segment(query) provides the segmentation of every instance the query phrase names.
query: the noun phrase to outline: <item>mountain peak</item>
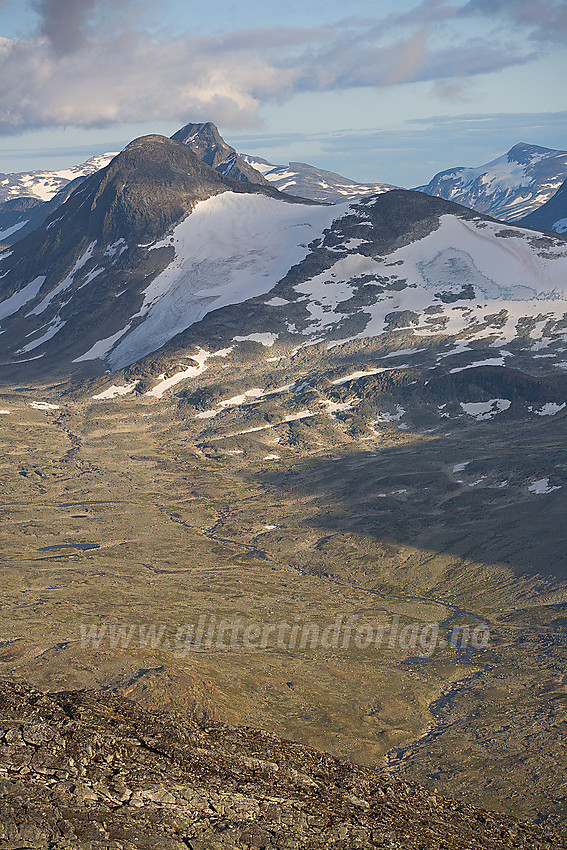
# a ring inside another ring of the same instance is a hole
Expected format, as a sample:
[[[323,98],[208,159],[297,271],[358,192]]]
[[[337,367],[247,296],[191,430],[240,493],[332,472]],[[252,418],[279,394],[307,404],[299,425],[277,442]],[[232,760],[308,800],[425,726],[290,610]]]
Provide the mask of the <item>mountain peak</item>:
[[[202,161],[223,175],[228,175],[234,179],[250,183],[269,185],[268,181],[257,171],[237,154],[236,150],[225,142],[214,123],[210,122],[202,122],[200,123],[189,123],[174,134],[172,140],[179,142],[188,147]]]
[[[153,238],[162,235],[171,224],[186,215],[197,202],[225,190],[234,188],[234,181],[220,175],[200,160],[191,149],[164,136],[152,134],[135,139],[102,171],[88,179],[93,188],[92,200],[88,226],[93,238],[98,238],[100,229],[103,240],[127,236]]]
[[[207,164],[214,168],[227,158],[233,150],[223,139],[216,125],[211,122],[203,122],[199,123],[189,123],[174,134],[171,138],[189,147]]]
[[[490,162],[476,167],[457,167],[437,173],[428,184],[417,188],[421,191],[460,203],[478,211],[506,221],[517,221],[535,210],[552,197],[567,176],[567,151],[555,150],[519,141],[508,151]]]
[[[520,164],[529,164],[535,156],[540,157],[547,154],[554,153],[551,149],[544,147],[523,142],[519,142],[512,147],[507,153],[508,161],[514,161]]]

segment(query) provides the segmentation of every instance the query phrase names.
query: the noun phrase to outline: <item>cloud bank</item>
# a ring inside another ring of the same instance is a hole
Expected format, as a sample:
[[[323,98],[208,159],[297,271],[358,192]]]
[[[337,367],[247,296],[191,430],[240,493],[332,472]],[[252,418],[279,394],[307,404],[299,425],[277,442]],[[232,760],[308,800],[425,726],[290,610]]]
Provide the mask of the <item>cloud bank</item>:
[[[566,4],[552,0],[471,0],[460,6],[441,0],[425,0],[408,13],[369,20],[347,19],[333,26],[249,29],[216,36],[156,36],[135,27],[138,0],[29,0],[40,19],[37,34],[27,39],[0,39],[0,134],[10,134],[32,129],[63,126],[92,127],[147,121],[198,120],[211,120],[233,128],[255,126],[261,103],[282,102],[299,92],[342,90],[365,86],[389,86],[428,80],[457,92],[449,83],[532,61],[542,55],[565,28]],[[506,35],[470,35],[459,22],[494,16],[508,20]]]

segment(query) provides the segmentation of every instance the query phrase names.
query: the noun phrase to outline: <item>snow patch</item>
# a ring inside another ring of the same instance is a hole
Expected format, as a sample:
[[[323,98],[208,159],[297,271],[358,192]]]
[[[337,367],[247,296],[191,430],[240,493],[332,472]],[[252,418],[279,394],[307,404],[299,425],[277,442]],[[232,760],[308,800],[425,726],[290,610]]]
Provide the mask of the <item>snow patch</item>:
[[[358,371],[350,374],[342,378],[330,382],[334,385],[340,386],[350,381],[355,380],[369,376],[379,374],[388,370],[384,367],[377,367],[379,368],[368,370]],[[397,368],[402,368],[400,367],[394,367]]]
[[[74,277],[77,273],[88,261],[92,256],[96,243],[96,239],[78,259],[69,273],[28,315],[39,315],[46,309],[54,298],[62,292],[71,286],[74,281]]]
[[[196,355],[192,355],[192,359],[197,362],[197,366],[189,365],[183,370],[168,378],[165,377],[165,373],[159,376],[160,383],[156,385],[153,389],[145,393],[145,395],[159,399],[161,399],[166,391],[179,383],[183,380],[190,377],[195,377],[202,373],[206,368],[205,364],[207,359],[211,356],[206,350],[200,349]]]
[[[107,338],[98,341],[86,352],[72,361],[73,363],[77,363],[90,360],[103,358],[119,339],[127,332],[131,325],[131,321],[124,328]]]
[[[102,392],[96,395],[92,396],[92,400],[103,400],[112,399],[116,397],[125,395],[133,391],[140,381],[137,380],[132,383],[125,385],[112,385]]]
[[[37,277],[21,289],[0,303],[0,320],[12,315],[15,313],[28,302],[36,297],[45,281],[46,277],[42,275]]]
[[[104,256],[111,258],[118,254],[118,258],[128,247],[123,237],[119,239],[111,245],[107,246],[104,252]]]
[[[47,329],[41,337],[29,343],[21,349],[16,352],[18,354],[28,353],[48,341],[56,335],[66,323],[66,322],[58,317],[55,318],[47,327]]]
[[[567,405],[566,403],[559,404],[554,402],[551,402],[544,404],[542,408],[534,411],[537,415],[544,416],[554,415],[564,409]],[[534,408],[529,407],[530,413]]]
[[[505,366],[505,361],[504,357],[493,359],[488,359],[483,361],[479,361],[467,365],[462,367],[457,367],[450,370],[450,374],[484,366]]]
[[[218,407],[223,408],[234,406],[240,406],[245,402],[247,398],[261,398],[264,394],[263,390],[259,388],[252,388],[237,396],[222,401],[218,403]]]
[[[534,482],[528,486],[528,491],[535,494],[546,494],[552,492],[556,490],[561,489],[561,485],[553,486],[549,487],[549,478],[544,478]]]
[[[266,347],[272,347],[277,339],[278,338],[278,334],[267,332],[265,333],[252,333],[246,336],[237,336],[233,337],[233,340],[238,342],[243,341],[252,341],[260,343]]]
[[[410,355],[423,352],[427,350],[426,348],[407,348],[397,350],[384,355],[382,359],[394,358],[395,357]],[[403,368],[401,367],[393,367],[396,368]]]
[[[0,239],[8,237],[22,228],[27,224],[29,220],[25,220],[22,222],[20,222],[0,232]]]
[[[28,404],[34,409],[45,411],[52,410],[56,410],[60,409],[60,406],[45,402],[39,402],[33,401]]]
[[[209,409],[196,414],[195,418],[205,420],[205,419],[214,418],[217,414],[221,412],[221,410]]]
[[[465,470],[465,469],[470,463],[470,461],[466,462],[464,462],[456,464],[453,466],[452,471],[454,473],[459,473]]]
[[[461,407],[466,414],[471,416],[479,421],[489,419],[496,415],[505,411],[511,406],[511,401],[506,399],[494,399],[487,402],[471,403],[460,403]]]
[[[358,399],[354,399],[350,401],[342,403],[332,401],[332,400],[325,399],[321,401],[321,405],[326,406],[326,412],[332,416],[335,412],[342,412],[351,409]]]
[[[386,412],[380,413],[376,418],[372,424],[379,423],[388,423],[398,421],[405,415],[406,411],[402,406],[396,404],[396,413]]]

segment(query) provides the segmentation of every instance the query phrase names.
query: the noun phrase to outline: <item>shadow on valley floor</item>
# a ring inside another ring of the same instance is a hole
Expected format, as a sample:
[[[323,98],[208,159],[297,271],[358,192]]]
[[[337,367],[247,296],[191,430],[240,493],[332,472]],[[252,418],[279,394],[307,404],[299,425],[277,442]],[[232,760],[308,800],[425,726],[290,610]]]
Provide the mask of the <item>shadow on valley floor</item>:
[[[564,421],[536,422],[478,423],[449,434],[383,450],[353,453],[339,458],[311,458],[286,471],[264,473],[264,481],[305,506],[304,524],[319,530],[325,535],[316,543],[312,569],[317,570],[317,552],[333,557],[338,565],[354,545],[354,539],[366,539],[365,556],[352,554],[360,569],[374,573],[372,564],[399,561],[402,547],[440,556],[438,566],[405,570],[405,581],[432,587],[448,580],[454,585],[464,580],[471,590],[481,591],[486,587],[487,571],[494,566],[516,579],[529,581],[531,589],[539,592],[567,579],[567,460]],[[477,577],[463,574],[463,563],[483,566]],[[391,566],[390,579],[404,582],[404,573]]]

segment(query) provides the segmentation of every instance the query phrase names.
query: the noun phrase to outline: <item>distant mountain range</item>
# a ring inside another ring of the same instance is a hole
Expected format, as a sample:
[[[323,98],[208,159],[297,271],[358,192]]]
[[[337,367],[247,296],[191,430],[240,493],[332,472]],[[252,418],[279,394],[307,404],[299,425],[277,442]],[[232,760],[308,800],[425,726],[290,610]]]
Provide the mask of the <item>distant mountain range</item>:
[[[563,220],[567,215],[562,196],[539,216],[527,218],[550,200],[567,177],[567,152],[519,143],[493,162],[474,168],[457,167],[438,173],[430,182],[416,190],[456,202],[499,219],[564,233]],[[286,165],[275,165],[262,158],[239,153],[223,140],[217,128],[212,122],[188,123],[171,137],[188,146],[201,160],[221,174],[240,181],[273,186],[281,191],[323,203],[338,203],[357,200],[397,188],[389,183],[359,183],[341,175],[299,162],[291,162]],[[84,178],[107,165],[116,154],[107,153],[92,157],[82,164],[59,171],[38,171],[0,175],[0,243],[13,244],[38,227]]]
[[[534,211],[552,197],[567,177],[567,151],[559,151],[519,142],[502,156],[487,164],[472,168],[464,167],[451,168],[436,174],[428,184],[416,188],[420,191],[450,200],[505,221],[518,221]]]
[[[339,203],[350,200],[354,201],[372,195],[379,194],[394,188],[400,188],[386,183],[372,183],[364,184],[356,182],[336,173],[317,168],[309,164],[298,162],[291,162],[286,165],[275,165],[265,160],[260,158],[242,154],[241,157],[263,175],[265,179],[282,191],[288,191],[300,196],[327,203]]]
[[[551,323],[567,310],[567,247],[563,240],[542,242],[526,231],[510,228],[442,198],[405,190],[392,190],[355,202],[325,205],[283,193],[265,179],[250,183],[256,172],[247,163],[245,180],[231,177],[242,170],[237,154],[225,151],[214,136],[211,145],[200,144],[193,125],[182,142],[155,135],[138,138],[106,166],[83,180],[43,223],[1,255],[0,357],[14,369],[33,360],[33,373],[55,370],[93,373],[126,367],[153,353],[207,316],[216,315],[214,333],[222,345],[231,345],[241,331],[301,345],[318,340],[362,339],[404,328],[412,337],[445,336],[466,330],[468,340],[478,334],[509,342],[523,333],[521,318],[530,324],[543,310]],[[247,304],[246,317],[238,316],[237,304]]]
[[[52,199],[56,193],[74,179],[92,174],[107,165],[118,152],[113,152],[92,156],[81,164],[57,171],[37,170],[33,171],[8,174],[0,173],[0,203],[24,196],[34,198],[40,201],[47,201]]]

